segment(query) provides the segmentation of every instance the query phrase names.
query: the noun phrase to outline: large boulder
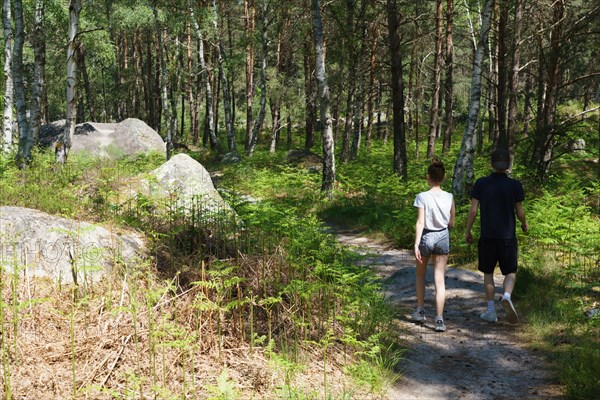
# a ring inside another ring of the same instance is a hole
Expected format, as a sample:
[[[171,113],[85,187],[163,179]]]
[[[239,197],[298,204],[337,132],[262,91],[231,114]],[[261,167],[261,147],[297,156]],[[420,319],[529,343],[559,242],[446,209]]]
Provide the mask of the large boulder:
[[[145,240],[138,234],[113,230],[89,223],[50,215],[37,210],[18,207],[2,206],[0,210],[0,266],[6,270],[23,272],[28,276],[47,277],[57,282],[82,284],[100,280],[115,264],[126,264],[137,261],[145,255]]]
[[[128,185],[121,194],[128,200],[141,195],[146,196],[151,202],[159,213],[171,212],[175,211],[190,216],[214,216],[218,214],[226,216],[235,216],[235,212],[222,198],[216,189],[207,170],[198,162],[186,154],[181,153],[176,155],[159,167],[149,173],[139,177]]]
[[[84,152],[96,157],[115,159],[127,156],[155,151],[162,153],[166,153],[166,144],[158,133],[141,120],[133,118],[128,118],[119,123],[109,123],[87,122],[76,125],[72,146],[70,150],[71,154],[75,154]],[[51,146],[57,141],[64,127],[65,120],[59,120],[41,127],[39,143],[44,146]]]

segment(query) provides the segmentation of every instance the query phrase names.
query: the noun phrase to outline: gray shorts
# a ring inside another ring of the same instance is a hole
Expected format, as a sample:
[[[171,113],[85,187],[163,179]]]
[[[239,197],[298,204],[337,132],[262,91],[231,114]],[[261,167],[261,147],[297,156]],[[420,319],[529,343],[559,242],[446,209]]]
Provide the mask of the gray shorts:
[[[419,249],[421,256],[426,257],[433,255],[445,255],[449,254],[450,246],[450,242],[449,233],[448,229],[444,229],[440,231],[431,231],[424,229],[421,240],[419,244]]]

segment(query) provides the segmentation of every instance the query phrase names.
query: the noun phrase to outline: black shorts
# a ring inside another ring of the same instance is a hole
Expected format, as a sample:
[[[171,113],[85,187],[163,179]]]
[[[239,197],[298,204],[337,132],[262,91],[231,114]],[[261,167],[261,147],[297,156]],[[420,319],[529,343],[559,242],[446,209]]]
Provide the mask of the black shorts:
[[[479,265],[478,270],[486,274],[490,274],[493,273],[497,263],[499,264],[502,274],[506,275],[517,271],[518,250],[517,239],[486,239],[480,238],[478,242],[478,259]]]

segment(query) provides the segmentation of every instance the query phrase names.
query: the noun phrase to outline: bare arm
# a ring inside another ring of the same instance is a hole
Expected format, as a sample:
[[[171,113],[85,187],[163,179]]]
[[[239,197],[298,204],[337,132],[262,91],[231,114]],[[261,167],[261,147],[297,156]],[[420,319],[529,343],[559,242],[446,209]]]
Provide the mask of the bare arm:
[[[524,233],[528,231],[528,225],[526,221],[525,212],[523,206],[521,202],[519,202],[515,204],[516,215],[521,224],[521,227]]]
[[[453,199],[450,213],[450,219],[448,224],[448,228],[450,229],[454,228],[455,224],[455,204]]]
[[[416,259],[421,263],[421,256],[419,248],[419,244],[421,240],[425,219],[425,208],[417,208],[418,212],[416,224],[415,229],[415,239],[414,250]]]
[[[479,202],[478,200],[473,198],[471,201],[471,206],[467,216],[466,227],[465,239],[468,244],[472,243],[471,229],[477,216],[479,206]]]

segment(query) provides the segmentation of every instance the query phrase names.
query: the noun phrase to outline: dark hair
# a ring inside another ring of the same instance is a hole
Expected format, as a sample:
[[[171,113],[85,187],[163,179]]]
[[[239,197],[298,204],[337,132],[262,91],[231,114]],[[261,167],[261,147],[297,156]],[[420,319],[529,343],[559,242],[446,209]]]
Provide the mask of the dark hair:
[[[438,158],[436,157],[432,159],[427,171],[429,176],[432,181],[436,183],[440,183],[444,180],[445,174],[445,170],[443,162]]]

